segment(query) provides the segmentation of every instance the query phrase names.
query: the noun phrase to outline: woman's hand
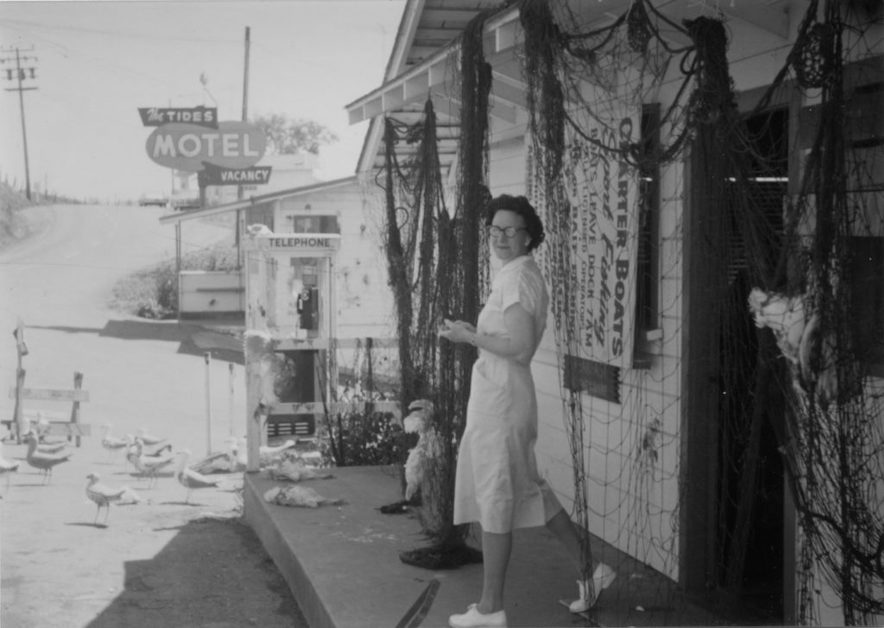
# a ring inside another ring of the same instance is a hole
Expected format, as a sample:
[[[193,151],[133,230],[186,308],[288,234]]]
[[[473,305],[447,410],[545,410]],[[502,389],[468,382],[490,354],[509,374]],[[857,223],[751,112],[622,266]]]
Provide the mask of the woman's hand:
[[[440,336],[456,343],[467,343],[507,359],[513,359],[521,361],[529,361],[534,349],[534,332],[533,321],[529,313],[517,304],[513,304],[504,312],[504,321],[507,333],[503,335],[496,335],[478,334],[474,326],[463,321],[452,321],[444,318],[443,324],[439,331]]]
[[[439,332],[440,336],[452,342],[459,343],[467,343],[471,342],[476,332],[475,326],[464,321],[453,321],[445,318]]]

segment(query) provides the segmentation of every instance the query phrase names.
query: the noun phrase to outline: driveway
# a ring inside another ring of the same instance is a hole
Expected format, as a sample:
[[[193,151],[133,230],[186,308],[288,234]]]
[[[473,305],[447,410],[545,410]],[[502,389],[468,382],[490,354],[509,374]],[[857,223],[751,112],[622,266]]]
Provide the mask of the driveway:
[[[2,625],[18,627],[131,626],[306,626],[288,589],[250,529],[240,522],[240,476],[219,475],[225,486],[192,492],[190,499],[169,471],[152,487],[126,467],[122,454],[110,455],[101,446],[101,425],[110,424],[113,435],[134,434],[139,428],[168,439],[175,450],[190,449],[195,459],[224,446],[225,437],[245,434],[244,367],[215,356],[208,362],[192,336],[196,328],[171,321],[147,321],[106,308],[111,288],[120,277],[175,255],[174,229],[157,223],[163,208],[70,205],[26,210],[49,220],[40,234],[0,253],[0,382],[8,389],[15,384],[16,346],[12,332],[20,319],[25,326],[27,387],[70,389],[75,371],[83,374],[90,400],[82,405],[82,422],[93,428],[69,461],[57,467],[49,484],[25,462],[25,447],[11,442],[3,443],[2,457],[21,462],[18,472],[0,480],[0,548],[2,552]],[[86,474],[96,471],[107,484],[132,487],[142,501],[132,505],[111,505],[107,526],[94,523],[96,508],[85,496]],[[202,224],[184,229],[184,250],[212,243],[231,235],[225,227]],[[69,412],[69,403],[28,401],[25,408],[57,413]],[[4,390],[0,396],[4,420],[13,416],[13,402]]]

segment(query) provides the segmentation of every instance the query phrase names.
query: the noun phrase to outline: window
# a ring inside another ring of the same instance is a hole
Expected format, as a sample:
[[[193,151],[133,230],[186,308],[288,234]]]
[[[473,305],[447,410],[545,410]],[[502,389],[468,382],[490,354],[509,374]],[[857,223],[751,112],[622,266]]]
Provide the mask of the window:
[[[286,215],[286,226],[291,233],[340,233],[340,228],[337,215],[297,214]]]
[[[884,117],[880,116],[884,108],[884,84],[879,73],[878,81],[861,84],[854,90],[846,112],[846,128],[849,145],[847,166],[848,205],[852,212],[853,224],[849,247],[850,252],[848,274],[851,288],[856,348],[860,359],[867,372],[878,377],[884,377],[884,278],[884,181]]]
[[[658,163],[654,156],[659,147],[660,104],[650,104],[643,107],[641,130],[642,142],[642,163],[640,171],[639,204],[639,241],[637,258],[635,332],[635,347],[633,361],[633,368],[649,368],[651,361],[651,356],[646,349],[651,333],[658,327],[658,304],[659,266],[658,257],[660,200],[659,187],[660,172]]]

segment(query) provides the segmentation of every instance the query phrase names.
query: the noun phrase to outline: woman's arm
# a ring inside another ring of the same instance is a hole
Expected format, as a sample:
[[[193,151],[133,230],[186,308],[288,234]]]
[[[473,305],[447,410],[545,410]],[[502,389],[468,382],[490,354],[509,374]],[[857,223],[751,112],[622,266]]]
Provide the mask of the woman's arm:
[[[507,330],[506,334],[502,336],[494,336],[478,333],[472,325],[463,321],[457,321],[445,320],[443,327],[440,331],[440,336],[456,343],[468,343],[507,359],[513,359],[530,352],[534,345],[534,326],[532,316],[522,307],[518,303],[514,303],[504,313],[504,323]]]

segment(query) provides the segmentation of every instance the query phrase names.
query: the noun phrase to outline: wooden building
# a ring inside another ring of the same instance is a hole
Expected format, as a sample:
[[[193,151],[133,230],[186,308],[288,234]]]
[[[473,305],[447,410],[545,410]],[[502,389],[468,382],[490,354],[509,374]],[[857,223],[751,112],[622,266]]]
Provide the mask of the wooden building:
[[[479,0],[408,0],[382,86],[346,105],[352,123],[371,121],[358,168],[362,180],[376,180],[389,159],[385,121],[407,127],[423,121],[429,100],[436,117],[438,155],[450,207],[456,200],[463,132],[468,37],[479,24],[481,57],[470,70],[488,68],[486,182],[491,194],[527,194],[546,215],[547,239],[539,252],[555,304],[533,367],[540,402],[539,467],[564,502],[583,515],[591,532],[676,582],[689,594],[755,609],[772,623],[863,623],[880,613],[882,520],[882,304],[882,203],[882,11],[876,3],[745,0],[722,2],[591,0],[498,3]],[[802,296],[820,312],[839,288],[819,288],[829,274],[841,288],[850,285],[857,338],[860,392],[848,399],[844,373],[837,398],[818,404],[825,366],[802,371],[790,349],[784,313],[754,319],[748,301],[752,287],[763,288],[768,298]],[[811,436],[843,443],[860,433],[869,435],[869,450],[843,455],[841,473],[810,450]],[[840,203],[849,226],[822,226],[823,195]],[[795,276],[824,266],[837,257],[824,231],[830,228],[849,251],[808,282]],[[559,85],[564,104],[558,120],[546,107],[550,81]],[[822,489],[815,482],[848,484],[856,479],[863,497]],[[392,148],[403,163],[417,155],[417,145],[402,140]],[[549,143],[557,139],[565,144],[556,172],[550,172]],[[567,200],[568,216],[560,220],[549,194],[558,190]],[[813,512],[812,493],[833,507],[831,516]],[[765,387],[779,376],[802,390]],[[825,135],[829,115],[839,115],[836,134]],[[712,33],[726,38],[713,59]],[[825,186],[841,174],[846,184],[834,191]],[[838,153],[827,167],[817,162]],[[572,455],[575,436],[583,445]],[[762,245],[751,238],[771,235]],[[786,271],[774,274],[779,259]]]

